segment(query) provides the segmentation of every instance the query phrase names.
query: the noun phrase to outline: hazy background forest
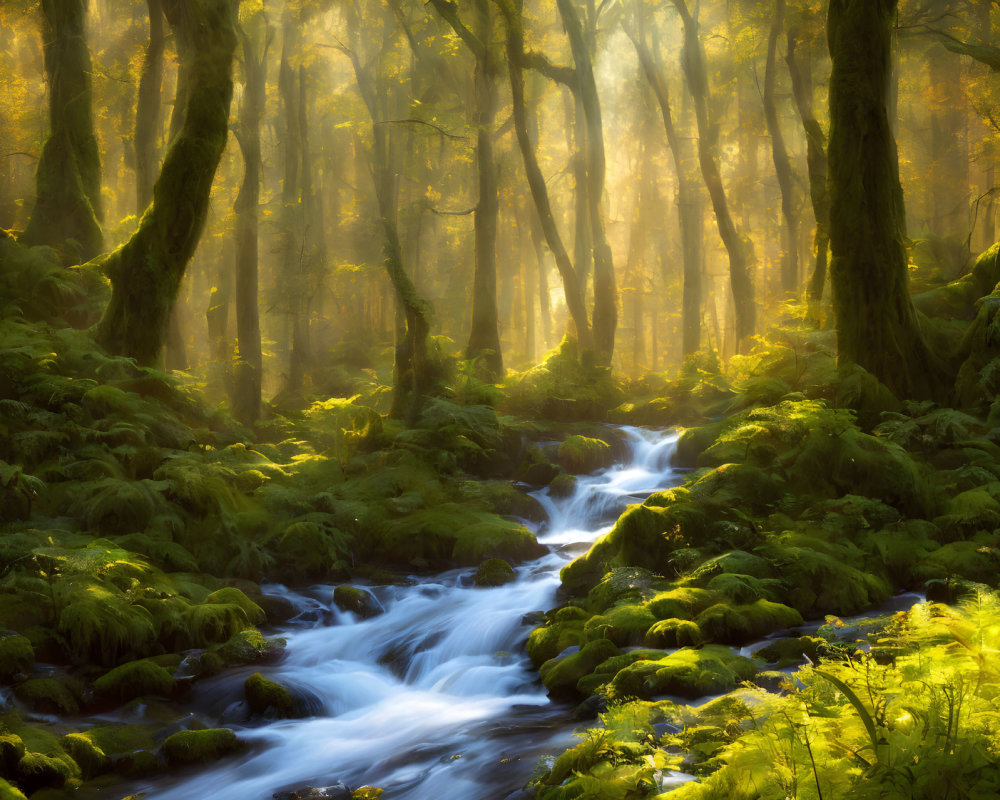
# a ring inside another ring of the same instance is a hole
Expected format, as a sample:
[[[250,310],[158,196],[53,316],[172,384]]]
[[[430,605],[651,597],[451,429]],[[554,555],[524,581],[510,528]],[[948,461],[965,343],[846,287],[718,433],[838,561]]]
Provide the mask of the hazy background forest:
[[[384,239],[373,177],[387,172],[385,192],[395,215],[404,268],[433,310],[432,332],[444,352],[464,352],[469,341],[477,206],[477,80],[488,81],[495,108],[485,121],[497,181],[496,304],[504,367],[524,370],[560,341],[568,316],[562,282],[535,211],[516,137],[500,14],[492,7],[482,20],[450,3],[413,4],[397,0],[383,4],[338,2],[240,3],[241,40],[229,139],[212,188],[208,225],[181,287],[165,358],[168,367],[191,371],[220,391],[235,351],[239,271],[237,267],[238,197],[245,167],[240,142],[260,125],[259,296],[265,398],[307,387],[318,396],[353,394],[342,365],[377,368],[371,380],[385,385],[395,319],[392,287],[382,266]],[[727,254],[697,162],[697,107],[679,69],[684,28],[672,3],[587,2],[576,11],[594,71],[604,142],[594,140],[574,74],[570,42],[556,3],[530,3],[521,13],[529,68],[524,75],[529,130],[559,233],[591,307],[596,280],[615,293],[618,321],[612,366],[625,376],[672,369],[699,346],[728,356],[738,351]],[[824,244],[810,200],[808,137],[826,138],[828,61],[823,2],[728,2],[698,3],[699,34],[707,61],[707,124],[736,235],[742,240],[758,314],[753,332],[764,333],[785,300],[803,298]],[[899,8],[892,99],[916,289],[950,281],[995,239],[996,82],[988,66],[947,49],[952,42],[990,41],[992,2],[912,2]],[[105,249],[126,241],[148,203],[149,181],[178,123],[175,104],[178,56],[158,4],[93,0],[86,14]],[[37,4],[6,1],[1,13],[0,228],[24,229],[32,212],[36,163],[49,125]],[[689,205],[690,255],[704,279],[692,289],[701,302],[686,343],[683,336],[684,241],[678,224],[677,199]],[[478,24],[490,39],[490,72],[481,79],[468,42]],[[367,108],[351,58],[355,57],[375,95],[375,108]],[[603,185],[588,162],[588,148],[602,149],[607,167]],[[671,155],[660,102],[668,103],[680,158]],[[609,244],[612,276],[602,278],[596,242]],[[253,74],[262,84],[258,109],[247,81]],[[597,219],[588,212],[588,192],[599,193]],[[152,98],[136,106],[143,79]]]

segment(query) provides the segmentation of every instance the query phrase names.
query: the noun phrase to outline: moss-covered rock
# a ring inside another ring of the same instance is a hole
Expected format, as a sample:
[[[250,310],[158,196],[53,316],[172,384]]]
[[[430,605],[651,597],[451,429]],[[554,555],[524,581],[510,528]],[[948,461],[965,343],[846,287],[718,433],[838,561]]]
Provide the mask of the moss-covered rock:
[[[718,645],[708,645],[700,649],[685,648],[657,660],[639,660],[617,672],[611,683],[611,694],[615,697],[630,697],[649,698],[664,694],[678,695],[693,698],[730,691],[741,681],[750,679],[756,673],[756,664],[753,660],[733,654],[728,648]]]
[[[795,638],[782,638],[754,651],[752,656],[772,664],[777,664],[780,668],[803,662],[805,656],[816,663],[821,655],[827,651],[827,644],[825,640],[815,637],[803,636]]]
[[[233,731],[225,728],[213,729],[179,731],[166,738],[161,747],[168,762],[172,765],[181,765],[213,761],[238,750],[243,745]]]
[[[522,525],[502,520],[495,522],[487,522],[470,525],[457,531],[451,555],[451,559],[464,566],[474,566],[489,557],[509,559],[519,562],[537,557],[545,553],[546,549],[537,542],[534,534]]]
[[[552,694],[565,694],[575,692],[579,680],[592,671],[600,664],[608,659],[621,653],[618,647],[607,639],[602,638],[587,643],[577,652],[549,660],[542,665],[539,671],[543,683]]]
[[[602,614],[593,616],[585,623],[584,632],[588,640],[607,639],[621,647],[639,645],[643,643],[647,630],[657,621],[652,613],[644,605],[628,604],[620,604],[612,607]]]
[[[756,639],[776,630],[801,625],[803,621],[801,614],[796,610],[785,605],[765,600],[759,600],[745,605],[731,605],[724,603],[713,605],[699,614],[696,621],[706,640],[733,643],[742,643]]]
[[[15,786],[14,786],[0,776],[0,800],[27,800],[26,796]]]
[[[503,585],[514,580],[515,576],[513,569],[507,561],[495,558],[484,561],[478,568],[474,577],[475,586],[492,587]]]
[[[204,604],[231,605],[238,606],[243,612],[251,625],[259,625],[265,621],[266,616],[262,608],[254,602],[240,589],[233,587],[225,587],[209,594],[204,600]]]
[[[336,587],[333,596],[334,603],[340,610],[352,612],[363,620],[383,613],[384,609],[372,593],[364,588],[344,584]]]
[[[283,652],[285,645],[285,639],[265,639],[261,633],[254,629],[240,631],[235,634],[219,648],[218,653],[226,664],[231,665],[251,664],[265,662],[278,658]]]
[[[172,693],[175,683],[171,673],[151,660],[145,659],[124,664],[111,670],[94,682],[94,690],[101,697],[121,703],[146,695],[168,696]]]
[[[920,561],[913,571],[916,578],[920,580],[959,578],[996,586],[1000,572],[1000,549],[989,544],[972,541],[958,541],[946,544],[933,551]]]
[[[573,435],[566,438],[558,447],[557,456],[558,463],[570,473],[581,474],[594,472],[613,463],[613,453],[609,444],[601,440],[578,435]]]
[[[0,683],[5,683],[30,670],[34,662],[35,655],[30,640],[23,636],[7,631],[1,631],[0,636]]]
[[[0,777],[13,775],[15,766],[26,753],[26,748],[23,741],[20,736],[12,733],[4,733],[0,735]]]
[[[684,619],[669,618],[658,621],[647,630],[644,640],[645,645],[651,648],[666,649],[701,645],[703,640],[702,632],[697,623]]]
[[[677,618],[684,619],[693,619],[699,612],[720,601],[720,595],[715,592],[703,588],[687,587],[680,587],[658,593],[645,604],[657,620]]]
[[[16,768],[16,782],[29,795],[46,788],[60,789],[69,781],[80,776],[75,764],[66,760],[35,752],[28,752],[19,761]]]
[[[642,567],[631,566],[615,568],[606,573],[601,579],[587,594],[586,606],[597,611],[602,611],[623,601],[642,602],[651,598],[658,591],[670,585],[663,578]]]
[[[568,473],[562,473],[558,475],[548,484],[550,496],[557,498],[563,498],[571,496],[576,490],[578,480],[576,476]]]
[[[80,697],[78,692],[71,688],[69,682],[56,678],[33,678],[18,684],[14,688],[15,696],[34,710],[44,713],[70,715],[78,713],[80,709]]]
[[[578,618],[551,622],[543,627],[536,628],[529,636],[526,646],[528,654],[536,668],[540,667],[543,663],[553,658],[567,648],[574,646],[582,646],[586,640],[584,632],[582,619]],[[585,618],[585,612],[578,610]]]
[[[244,686],[246,699],[252,714],[259,715],[270,713],[283,717],[291,715],[293,708],[293,698],[286,688],[256,672],[246,679]]]
[[[61,742],[63,747],[80,768],[83,779],[87,780],[108,770],[111,763],[110,758],[88,737],[79,733],[71,733],[62,737]]]

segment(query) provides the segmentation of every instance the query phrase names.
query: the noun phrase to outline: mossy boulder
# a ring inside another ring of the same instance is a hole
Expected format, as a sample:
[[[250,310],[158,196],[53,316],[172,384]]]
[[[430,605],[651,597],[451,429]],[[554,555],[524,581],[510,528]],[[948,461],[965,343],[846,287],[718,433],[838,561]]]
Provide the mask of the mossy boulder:
[[[738,644],[753,640],[779,629],[792,627],[803,624],[802,616],[798,611],[785,605],[765,600],[759,600],[745,605],[731,605],[724,603],[713,605],[699,614],[696,621],[706,640]]]
[[[20,736],[12,733],[4,733],[0,735],[0,776],[8,776],[13,775],[13,771],[16,765],[26,752],[26,748],[24,743]]]
[[[34,710],[42,713],[68,715],[72,715],[78,713],[80,709],[80,696],[74,685],[72,689],[70,683],[57,678],[47,678],[33,678],[16,685],[14,689],[15,696]]]
[[[733,603],[742,604],[750,603],[772,594],[767,585],[759,579],[748,575],[742,575],[734,573],[723,573],[713,577],[706,585],[707,589],[723,595]]]
[[[287,689],[281,685],[264,677],[261,673],[257,672],[246,679],[244,686],[246,699],[252,714],[257,715],[271,714],[283,717],[291,715],[293,708],[293,698]]]
[[[639,645],[643,643],[647,630],[657,621],[652,613],[644,605],[628,604],[621,604],[608,609],[605,613],[591,617],[584,625],[585,636],[588,640],[607,639],[621,647]]]
[[[562,473],[558,475],[548,484],[550,496],[556,498],[565,498],[571,496],[576,490],[578,480],[576,476],[568,473]]]
[[[204,604],[222,604],[235,605],[241,609],[250,625],[259,625],[265,621],[266,615],[262,608],[254,602],[240,589],[233,587],[225,587],[209,594],[204,600]]]
[[[582,645],[586,642],[582,618],[553,621],[543,627],[536,628],[529,636],[526,646],[528,654],[536,668],[540,667],[543,663],[553,658],[569,647]],[[582,616],[586,616],[585,612],[578,609]]]
[[[676,618],[685,619],[692,619],[703,610],[716,603],[722,598],[715,592],[703,588],[689,587],[679,587],[658,593],[645,604],[657,620]]]
[[[685,648],[657,660],[639,660],[618,671],[611,683],[611,696],[616,697],[637,697],[647,699],[666,694],[693,698],[730,691],[739,683],[752,677],[757,672],[757,664],[751,659],[735,655],[726,647],[719,645],[708,645],[700,649]]]
[[[608,639],[597,639],[586,644],[577,652],[549,660],[542,665],[539,671],[543,683],[552,694],[575,693],[578,681],[591,672],[601,663],[614,656],[620,655],[620,649]]]
[[[609,444],[601,440],[578,435],[573,435],[568,437],[559,445],[557,453],[557,462],[570,473],[581,474],[594,472],[613,463],[613,452]]]
[[[774,568],[766,558],[738,549],[733,549],[705,561],[692,571],[688,578],[689,582],[698,585],[704,585],[716,576],[728,573],[749,576],[760,579],[772,577],[774,573]]]
[[[518,562],[535,558],[547,552],[546,548],[538,543],[533,533],[520,524],[498,519],[496,522],[483,522],[467,526],[457,531],[451,555],[451,559],[464,566],[474,566],[489,557],[509,559]]]
[[[113,669],[94,681],[94,690],[98,696],[121,703],[147,695],[169,696],[173,691],[175,683],[171,673],[151,660],[145,659],[126,663]]]
[[[77,765],[67,756],[60,757],[47,755],[36,752],[28,752],[19,760],[15,772],[15,781],[27,795],[31,795],[40,790],[48,788],[60,789],[69,781],[79,778],[80,774]]]
[[[663,578],[642,567],[629,566],[612,569],[588,592],[586,606],[597,611],[602,611],[622,601],[641,602],[651,598],[659,590],[669,585]]]
[[[62,737],[61,742],[62,746],[80,768],[84,780],[88,780],[93,777],[109,770],[112,760],[95,744],[93,740],[80,733],[71,733]]]
[[[484,587],[494,587],[506,584],[515,579],[514,571],[508,562],[502,559],[495,558],[484,561],[478,568],[474,577],[475,586]]]
[[[166,738],[162,744],[162,751],[169,764],[177,766],[181,765],[214,761],[241,748],[242,744],[233,731],[225,728],[179,731]]]
[[[371,592],[363,588],[345,584],[336,587],[333,596],[334,604],[342,611],[348,611],[353,613],[361,619],[367,619],[383,613],[384,609]]]
[[[958,578],[996,586],[1000,578],[1000,550],[993,546],[975,541],[959,541],[946,544],[928,554],[914,569],[914,575],[918,580],[927,581],[934,579],[950,579]]]
[[[219,648],[218,653],[226,665],[234,665],[251,664],[270,661],[276,659],[283,653],[285,645],[285,639],[266,639],[256,628],[237,632]]]
[[[813,662],[817,662],[821,654],[827,652],[828,648],[826,641],[820,638],[806,636],[791,638],[782,638],[754,651],[753,656],[770,664],[777,664],[780,668],[800,663],[807,657]]]
[[[4,630],[0,635],[0,683],[8,682],[23,673],[30,671],[35,659],[34,650],[29,639],[23,636]]]
[[[11,784],[0,776],[0,800],[27,800],[26,796],[16,787]]]
[[[701,645],[703,641],[702,633],[697,623],[684,619],[669,618],[655,622],[647,631],[643,643],[650,648],[666,649]]]

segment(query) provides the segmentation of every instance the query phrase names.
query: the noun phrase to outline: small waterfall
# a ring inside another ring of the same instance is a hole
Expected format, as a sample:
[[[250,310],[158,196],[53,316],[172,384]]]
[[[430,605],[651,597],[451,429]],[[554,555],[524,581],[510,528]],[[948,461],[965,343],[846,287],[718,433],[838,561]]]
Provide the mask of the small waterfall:
[[[330,586],[295,592],[274,585],[266,590],[287,597],[302,612],[275,634],[287,638],[287,655],[281,663],[261,671],[310,701],[313,716],[240,729],[232,720],[240,719],[243,673],[231,673],[196,684],[194,700],[251,745],[245,754],[138,788],[157,800],[187,800],[195,796],[220,800],[265,800],[278,790],[343,783],[381,785],[392,800],[426,800],[437,797],[459,800],[503,800],[525,783],[539,754],[560,751],[573,740],[566,707],[551,703],[522,649],[533,626],[524,615],[554,606],[560,567],[604,533],[627,505],[680,482],[681,475],[669,466],[677,434],[623,427],[631,455],[627,462],[579,479],[571,497],[551,498],[546,489],[535,493],[550,519],[538,532],[539,541],[550,546],[550,554],[516,568],[516,581],[494,589],[474,587],[469,568],[413,579],[415,585],[371,587],[386,613],[363,620],[335,609]]]

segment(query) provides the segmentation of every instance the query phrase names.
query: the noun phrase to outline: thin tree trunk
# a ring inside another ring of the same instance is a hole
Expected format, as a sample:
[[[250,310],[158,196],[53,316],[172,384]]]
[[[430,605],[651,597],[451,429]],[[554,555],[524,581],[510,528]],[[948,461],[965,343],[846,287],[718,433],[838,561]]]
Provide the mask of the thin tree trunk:
[[[179,0],[168,0],[164,8],[177,34],[179,50],[191,73],[183,126],[167,154],[154,189],[153,202],[132,239],[104,259],[103,266],[112,283],[111,300],[97,328],[97,338],[109,351],[135,358],[140,364],[157,364],[166,336],[169,316],[188,262],[195,251],[207,214],[211,186],[227,139],[229,111],[232,94],[232,62],[236,44],[234,6],[227,0],[208,0],[179,7]]]
[[[772,157],[781,193],[781,205],[785,226],[784,252],[781,264],[781,289],[787,296],[797,292],[799,283],[798,248],[798,235],[799,221],[794,186],[794,175],[780,125],[775,97],[777,46],[779,36],[784,26],[785,0],[775,0],[775,10],[769,34],[763,97],[765,117],[772,144]]]
[[[149,39],[144,57],[138,91],[134,140],[136,175],[136,215],[141,216],[151,201],[156,173],[156,141],[160,125],[161,91],[165,42],[164,21],[161,0],[147,0],[149,23]]]
[[[598,364],[610,365],[614,349],[618,319],[616,278],[611,248],[607,240],[603,216],[603,199],[606,165],[601,109],[589,51],[580,18],[572,0],[557,0],[558,7],[569,38],[576,68],[580,97],[586,126],[587,182],[587,199],[594,263],[593,335]]]
[[[698,151],[702,174],[711,199],[720,236],[727,250],[730,266],[730,281],[734,302],[737,351],[741,352],[747,347],[756,327],[756,304],[749,266],[750,244],[739,232],[732,218],[718,167],[718,128],[709,118],[708,108],[709,88],[704,54],[699,37],[699,26],[688,10],[685,0],[671,0],[681,15],[684,27],[684,44],[682,52],[683,69],[694,105],[699,133]]]
[[[520,6],[515,4],[515,0],[498,0],[507,26],[507,42],[508,66],[512,93],[514,125],[525,168],[527,178],[546,240],[555,258],[556,264],[562,278],[567,306],[576,330],[576,335],[581,351],[594,351],[594,341],[587,315],[582,286],[557,229],[546,187],[529,134],[528,112],[525,101],[523,68],[524,54],[523,26]]]
[[[92,107],[91,61],[86,39],[86,0],[42,0],[41,6],[44,59],[49,91],[50,134],[43,147],[36,174],[37,197],[29,222],[20,240],[29,245],[45,244],[61,249],[65,263],[78,263],[92,259],[103,251],[100,153],[95,135]]]

